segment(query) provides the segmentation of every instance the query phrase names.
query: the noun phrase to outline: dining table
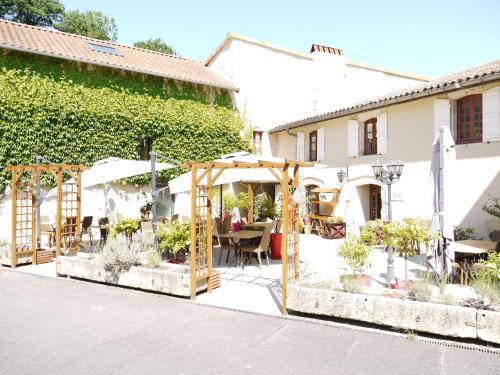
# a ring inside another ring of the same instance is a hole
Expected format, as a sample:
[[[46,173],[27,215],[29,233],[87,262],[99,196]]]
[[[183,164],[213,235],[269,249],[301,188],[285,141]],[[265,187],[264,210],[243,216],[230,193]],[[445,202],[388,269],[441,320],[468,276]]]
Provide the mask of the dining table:
[[[475,261],[482,258],[485,255],[496,251],[497,241],[481,240],[463,240],[461,241],[456,241],[452,243],[453,250],[455,253],[455,261],[459,267],[460,284],[464,285],[468,284],[469,273]]]
[[[235,231],[217,235],[223,238],[227,238],[233,243],[235,251],[235,258],[229,266],[236,262],[236,266],[243,266],[243,261],[240,246],[241,240],[248,240],[257,238],[262,237],[264,231],[252,230],[248,230],[244,229],[246,230]]]

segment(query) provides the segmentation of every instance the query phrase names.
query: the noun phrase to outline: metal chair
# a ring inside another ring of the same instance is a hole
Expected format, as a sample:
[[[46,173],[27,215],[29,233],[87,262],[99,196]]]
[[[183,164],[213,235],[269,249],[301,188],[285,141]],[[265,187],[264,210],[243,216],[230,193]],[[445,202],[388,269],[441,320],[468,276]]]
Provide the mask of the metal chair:
[[[98,221],[100,232],[100,239],[99,244],[102,245],[106,243],[109,231],[109,219],[106,217],[102,217],[104,218],[99,218]]]

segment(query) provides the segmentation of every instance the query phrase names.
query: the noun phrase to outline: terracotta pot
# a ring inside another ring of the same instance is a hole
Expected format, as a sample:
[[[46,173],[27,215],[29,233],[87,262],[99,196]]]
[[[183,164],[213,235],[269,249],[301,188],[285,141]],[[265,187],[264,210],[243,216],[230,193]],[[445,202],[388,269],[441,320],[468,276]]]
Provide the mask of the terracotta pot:
[[[281,258],[281,254],[282,234],[280,233],[272,233],[271,236],[271,259],[278,260],[282,259]]]

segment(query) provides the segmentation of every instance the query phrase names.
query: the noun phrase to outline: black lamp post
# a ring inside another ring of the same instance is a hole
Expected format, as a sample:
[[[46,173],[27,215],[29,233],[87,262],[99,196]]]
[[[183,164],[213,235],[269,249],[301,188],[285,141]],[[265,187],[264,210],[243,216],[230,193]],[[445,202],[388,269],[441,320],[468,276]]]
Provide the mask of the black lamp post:
[[[381,182],[387,185],[388,191],[388,220],[392,222],[392,200],[391,185],[398,181],[400,178],[404,165],[400,160],[394,161],[391,160],[384,165],[383,165],[377,160],[372,166],[373,171],[376,179]],[[388,251],[387,282],[386,286],[390,286],[390,283],[394,277],[394,268],[393,249],[390,245]]]

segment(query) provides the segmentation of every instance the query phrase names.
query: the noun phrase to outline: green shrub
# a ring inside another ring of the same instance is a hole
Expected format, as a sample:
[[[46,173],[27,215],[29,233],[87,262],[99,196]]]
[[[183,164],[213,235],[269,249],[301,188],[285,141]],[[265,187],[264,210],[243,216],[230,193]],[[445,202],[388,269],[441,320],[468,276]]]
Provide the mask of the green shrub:
[[[190,223],[181,223],[177,221],[159,224],[157,230],[156,234],[158,242],[159,251],[163,254],[169,254],[175,258],[178,252],[184,250],[190,243]]]
[[[249,204],[248,199],[248,194],[241,191],[238,195],[228,192],[223,194],[223,213],[227,215],[232,215],[235,209],[248,209]]]
[[[454,232],[456,242],[457,241],[467,240],[474,239],[475,235],[475,231],[474,228],[470,227],[455,227]]]
[[[129,218],[121,219],[110,228],[110,234],[113,238],[120,234],[124,234],[128,238],[138,230],[141,222],[137,219]]]
[[[362,281],[357,277],[359,275],[344,275],[343,280],[342,278],[342,283],[344,291],[350,293],[359,293],[362,291],[363,287]]]
[[[328,223],[335,224],[341,224],[345,223],[345,219],[341,216],[330,216],[332,217],[327,217],[329,218],[325,221]]]
[[[344,242],[339,248],[338,255],[344,259],[348,266],[352,269],[354,273],[360,272],[365,268],[371,265],[368,259],[370,252],[371,248],[356,237],[351,235],[346,238]]]
[[[473,287],[478,294],[489,299],[492,304],[500,304],[500,253],[490,253],[487,259],[482,261],[473,269],[471,282],[469,286]]]
[[[124,235],[118,235],[114,237],[109,237],[101,252],[101,253],[106,269],[110,269],[117,271],[127,270],[132,266],[137,264],[139,259],[139,254],[141,247],[141,239],[133,235],[133,239],[129,242]]]
[[[432,294],[432,288],[433,284],[427,279],[421,280],[413,281],[409,283],[409,290],[413,296],[417,301],[427,302],[431,300]]]
[[[276,210],[275,205],[271,197],[265,192],[261,192],[255,196],[254,201],[254,218],[257,220],[263,221],[269,218],[274,219],[276,214]]]
[[[161,262],[161,254],[156,251],[149,251],[146,255],[146,264],[151,267],[158,268]]]
[[[488,214],[500,219],[500,198],[498,197],[494,197],[490,198],[491,203],[489,204],[487,203],[482,206],[482,210]]]

